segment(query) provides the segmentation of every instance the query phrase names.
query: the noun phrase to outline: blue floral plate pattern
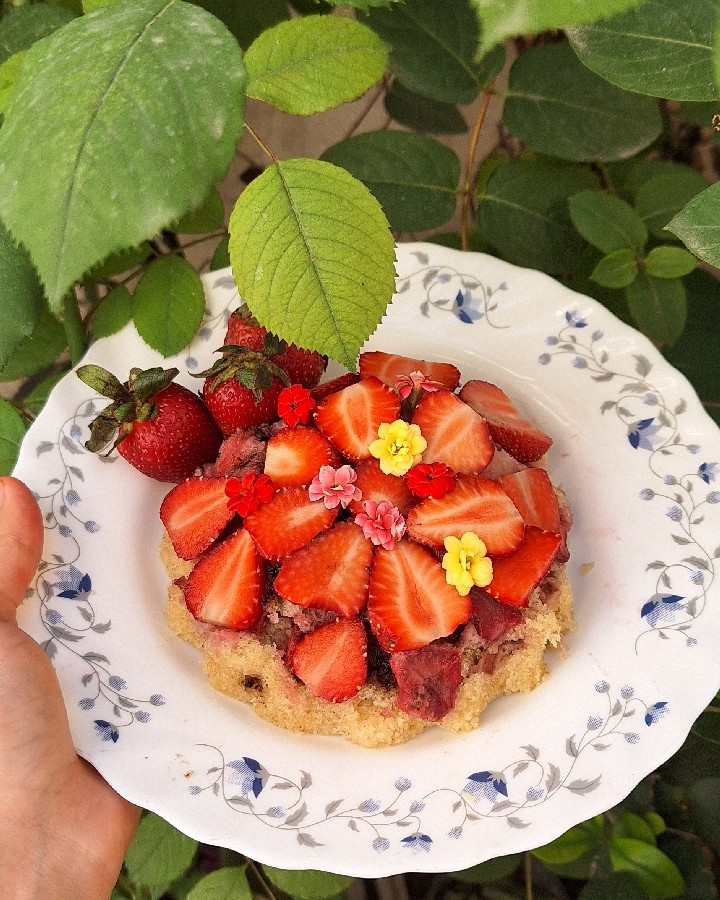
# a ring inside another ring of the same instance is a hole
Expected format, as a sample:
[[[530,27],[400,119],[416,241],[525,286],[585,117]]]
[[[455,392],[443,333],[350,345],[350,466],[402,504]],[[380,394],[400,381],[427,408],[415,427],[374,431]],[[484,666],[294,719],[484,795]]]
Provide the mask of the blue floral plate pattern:
[[[500,384],[524,412],[555,438],[547,460],[554,479],[565,488],[575,510],[569,569],[575,592],[577,631],[568,637],[566,654],[549,653],[550,678],[530,694],[501,698],[484,712],[477,732],[453,736],[434,728],[402,746],[370,751],[333,738],[292,735],[257,719],[250,710],[207,687],[196,652],[168,633],[163,612],[167,582],[157,551],[162,533],[157,511],[168,486],[146,479],[113,454],[105,459],[85,452],[88,424],[101,403],[72,373],[62,380],[25,439],[15,473],[36,492],[47,527],[43,560],[21,612],[21,623],[53,660],[64,693],[76,746],[118,791],[203,842],[230,847],[266,864],[378,877],[405,871],[449,871],[546,843],[573,825],[612,806],[681,746],[693,722],[720,687],[720,434],[687,382],[644,337],[597,304],[547,277],[480,254],[467,254],[428,244],[404,244],[397,247],[398,293],[368,347],[457,363],[464,379],[480,377]],[[131,366],[178,365],[184,384],[198,386],[191,373],[210,365],[238,296],[229,270],[206,276],[207,310],[202,330],[187,351],[163,363],[130,326],[93,346],[86,357],[125,377]]]

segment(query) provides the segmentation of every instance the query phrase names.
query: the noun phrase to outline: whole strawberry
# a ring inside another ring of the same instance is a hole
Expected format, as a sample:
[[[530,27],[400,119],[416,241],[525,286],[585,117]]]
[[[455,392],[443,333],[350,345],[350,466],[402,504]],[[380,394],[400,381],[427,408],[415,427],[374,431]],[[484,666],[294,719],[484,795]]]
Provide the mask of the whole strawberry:
[[[248,428],[276,420],[279,393],[290,383],[286,371],[261,352],[257,352],[238,346],[224,346],[221,350],[223,355],[209,370],[199,373],[199,377],[204,377],[203,398],[206,406],[223,434],[229,436],[241,428]]]
[[[241,307],[230,316],[225,339],[225,345],[238,345],[257,352],[263,352],[288,373],[290,381],[312,389],[318,384],[327,364],[327,357],[316,351],[300,348],[293,344],[289,344],[272,334],[253,317],[245,307]]]
[[[89,364],[80,367],[76,373],[84,383],[112,401],[92,422],[90,428],[91,435],[85,446],[92,452],[99,452],[111,443],[126,460],[142,473],[158,481],[179,482],[191,476],[199,466],[216,458],[222,438],[218,428],[202,401],[196,394],[172,381],[178,373],[176,368],[165,370],[158,367],[145,370],[133,368],[126,383],[122,383],[111,373],[99,366]]]

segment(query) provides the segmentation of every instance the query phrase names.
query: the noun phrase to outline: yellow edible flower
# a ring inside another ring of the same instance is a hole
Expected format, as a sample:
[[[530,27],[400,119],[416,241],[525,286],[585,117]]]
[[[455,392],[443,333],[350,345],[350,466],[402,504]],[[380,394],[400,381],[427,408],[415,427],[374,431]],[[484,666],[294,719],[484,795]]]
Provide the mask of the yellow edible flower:
[[[403,420],[397,420],[391,423],[382,423],[378,429],[378,438],[371,443],[368,449],[372,456],[379,460],[380,469],[386,474],[402,476],[414,465],[420,462],[423,452],[427,446],[427,442],[421,433],[418,425],[408,423]]]
[[[455,587],[461,596],[466,596],[474,585],[481,587],[489,585],[492,580],[492,562],[486,555],[486,544],[473,532],[465,532],[460,539],[454,536],[447,536],[444,540],[446,552],[442,561],[442,566],[446,571],[446,582]]]

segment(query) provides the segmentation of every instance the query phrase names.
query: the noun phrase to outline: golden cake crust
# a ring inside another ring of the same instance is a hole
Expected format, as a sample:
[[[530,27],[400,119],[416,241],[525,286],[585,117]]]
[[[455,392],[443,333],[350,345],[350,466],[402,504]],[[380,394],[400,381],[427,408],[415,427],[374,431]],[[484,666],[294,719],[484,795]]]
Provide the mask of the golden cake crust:
[[[523,625],[505,635],[503,645],[495,648],[499,658],[490,672],[478,671],[477,660],[471,652],[464,653],[463,678],[453,710],[438,723],[423,721],[398,709],[395,702],[396,692],[367,682],[356,696],[341,703],[332,703],[316,698],[288,671],[277,648],[270,639],[261,640],[254,634],[234,631],[197,622],[187,609],[181,588],[174,582],[188,575],[194,564],[178,559],[168,538],[164,534],[160,554],[171,580],[166,607],[167,622],[172,632],[201,651],[206,675],[213,688],[248,705],[264,720],[294,732],[341,736],[364,747],[379,747],[402,743],[436,724],[452,732],[468,732],[478,727],[480,714],[492,700],[504,694],[531,691],[547,677],[545,653],[548,648],[562,648],[563,635],[574,628],[572,590],[563,565],[555,565],[533,596]]]

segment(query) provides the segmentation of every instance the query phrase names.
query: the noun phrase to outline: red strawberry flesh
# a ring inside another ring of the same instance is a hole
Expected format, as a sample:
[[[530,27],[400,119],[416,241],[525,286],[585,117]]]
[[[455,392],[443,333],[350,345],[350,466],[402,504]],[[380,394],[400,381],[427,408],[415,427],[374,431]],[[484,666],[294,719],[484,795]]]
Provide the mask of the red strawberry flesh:
[[[409,375],[416,372],[422,372],[429,380],[437,382],[452,392],[458,387],[460,379],[460,371],[452,364],[407,357],[382,351],[367,351],[359,355],[359,370],[362,378],[373,376],[378,378],[391,388],[395,388],[396,381],[399,377]]]
[[[409,489],[402,478],[382,472],[377,459],[369,458],[360,461],[355,467],[356,477],[355,485],[362,491],[362,499],[352,501],[349,505],[349,509],[356,514],[363,512],[363,502],[369,500],[379,503],[383,500],[387,500],[405,517],[411,507],[417,503],[419,499]]]
[[[288,666],[316,697],[331,702],[342,702],[356,695],[367,679],[367,639],[364,626],[358,619],[352,618],[326,624],[303,636],[293,644],[288,655]]]
[[[390,657],[390,665],[398,685],[397,704],[402,711],[427,721],[438,722],[453,709],[462,679],[462,656],[457,647],[446,642],[440,642],[415,650],[393,653]]]
[[[521,612],[514,608],[499,602],[483,590],[474,587],[470,592],[472,607],[472,618],[475,629],[482,640],[489,643],[497,640],[507,633],[511,629],[523,624],[524,618]]]
[[[318,473],[321,466],[326,465],[337,467],[342,464],[341,456],[328,440],[316,429],[302,426],[279,430],[268,440],[266,452],[264,472],[278,485],[298,485],[309,484]]]
[[[525,521],[526,525],[536,526],[546,531],[557,533],[561,532],[560,514],[558,500],[547,472],[539,468],[526,468],[519,472],[499,477],[498,482],[510,497]]]
[[[229,508],[225,487],[228,479],[223,477],[217,478],[194,476],[176,485],[165,497],[160,508],[160,517],[177,555],[184,560],[194,559],[206,551],[220,535],[235,514]]]
[[[322,501],[310,501],[307,488],[303,486],[288,486],[277,490],[270,501],[260,505],[258,509],[247,516],[243,522],[255,541],[262,555],[273,562],[278,562],[309,542],[320,533],[332,525],[338,513],[338,509],[328,509]]]
[[[442,462],[458,473],[482,473],[493,458],[494,444],[486,421],[456,395],[444,390],[424,394],[417,406],[412,417],[412,422],[418,425],[428,445],[422,456],[423,463]]]
[[[377,378],[369,377],[328,396],[318,407],[315,414],[315,424],[343,455],[354,461],[370,457],[368,447],[378,436],[378,426],[383,423],[391,423],[399,417],[400,406],[398,396]]]
[[[530,525],[525,531],[525,537],[515,552],[504,558],[493,561],[493,578],[486,590],[497,600],[508,605],[520,608],[528,606],[530,596],[548,572],[557,554],[562,542],[560,535],[549,533]]]

